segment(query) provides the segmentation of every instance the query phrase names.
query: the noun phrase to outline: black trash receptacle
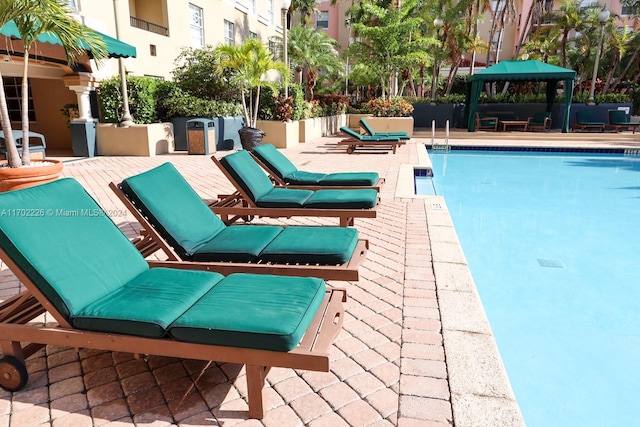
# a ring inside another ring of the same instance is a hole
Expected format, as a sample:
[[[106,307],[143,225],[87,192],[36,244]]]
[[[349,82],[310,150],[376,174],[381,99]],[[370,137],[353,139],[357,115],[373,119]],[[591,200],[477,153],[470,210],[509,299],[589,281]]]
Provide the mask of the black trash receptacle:
[[[213,120],[201,118],[187,120],[187,138],[188,154],[210,154],[216,152],[216,146],[215,123]]]

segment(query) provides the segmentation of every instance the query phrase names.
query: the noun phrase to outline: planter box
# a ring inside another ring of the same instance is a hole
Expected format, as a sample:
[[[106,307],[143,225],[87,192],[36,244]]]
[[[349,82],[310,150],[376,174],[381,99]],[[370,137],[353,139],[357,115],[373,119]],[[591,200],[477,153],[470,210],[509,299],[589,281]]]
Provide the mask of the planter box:
[[[405,131],[411,136],[413,136],[414,121],[414,117],[367,117],[367,122],[374,131],[379,132],[386,132]]]
[[[359,120],[363,118],[367,119],[373,116],[370,114],[348,114],[348,127],[352,129],[357,130],[360,128]]]
[[[146,125],[133,125],[129,127],[119,127],[115,124],[98,124],[96,132],[97,154],[103,156],[154,156],[158,154],[166,154],[174,151],[173,127],[171,123],[154,123]]]
[[[301,143],[308,142],[315,139],[319,138],[323,136],[322,127],[322,122],[321,118],[311,118],[307,119],[299,120],[299,142]]]
[[[331,116],[321,117],[320,116],[321,122],[322,136],[330,136],[338,133],[340,128],[347,125],[347,115],[345,114]]]
[[[299,127],[299,121],[282,122],[280,121],[269,121],[259,120],[255,126],[265,132],[263,143],[269,143],[278,148],[289,148],[298,145],[300,132]]]

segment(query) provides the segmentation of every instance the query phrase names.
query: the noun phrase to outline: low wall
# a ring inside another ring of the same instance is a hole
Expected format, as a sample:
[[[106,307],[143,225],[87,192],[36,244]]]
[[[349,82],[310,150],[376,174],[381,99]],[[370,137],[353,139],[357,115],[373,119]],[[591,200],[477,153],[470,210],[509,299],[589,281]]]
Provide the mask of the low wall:
[[[155,123],[146,125],[133,125],[129,127],[119,127],[115,124],[99,124],[96,128],[96,134],[97,154],[103,156],[154,156],[158,154],[165,154],[174,151],[174,146],[173,127],[171,123]]]

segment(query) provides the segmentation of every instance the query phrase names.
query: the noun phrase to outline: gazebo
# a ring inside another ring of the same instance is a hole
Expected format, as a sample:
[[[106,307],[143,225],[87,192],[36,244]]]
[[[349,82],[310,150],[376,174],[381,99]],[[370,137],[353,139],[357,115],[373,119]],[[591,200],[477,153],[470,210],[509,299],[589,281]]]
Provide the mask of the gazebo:
[[[467,84],[465,107],[465,115],[468,125],[468,131],[475,131],[475,115],[479,96],[484,84],[489,82],[508,81],[543,81],[547,83],[546,90],[547,111],[550,112],[555,99],[558,81],[564,80],[564,85],[566,104],[566,110],[562,127],[562,132],[569,132],[569,115],[576,71],[534,60],[506,60],[478,72],[469,77]]]

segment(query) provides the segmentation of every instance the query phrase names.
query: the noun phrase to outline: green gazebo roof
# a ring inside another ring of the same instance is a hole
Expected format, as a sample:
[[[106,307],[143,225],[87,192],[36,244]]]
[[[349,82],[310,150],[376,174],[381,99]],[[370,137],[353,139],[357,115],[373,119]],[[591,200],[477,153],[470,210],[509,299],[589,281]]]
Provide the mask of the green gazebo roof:
[[[535,60],[506,60],[478,72],[469,77],[468,81],[480,80],[483,81],[518,81],[516,80],[538,81],[575,79],[576,71]]]

